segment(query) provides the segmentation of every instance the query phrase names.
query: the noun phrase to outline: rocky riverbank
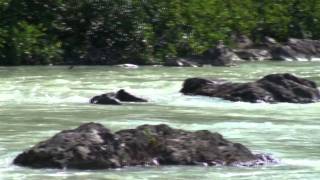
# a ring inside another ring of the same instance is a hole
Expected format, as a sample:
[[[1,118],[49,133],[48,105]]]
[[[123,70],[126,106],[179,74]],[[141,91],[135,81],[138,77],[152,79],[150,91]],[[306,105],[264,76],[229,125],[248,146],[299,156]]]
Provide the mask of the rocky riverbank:
[[[189,57],[172,59],[168,59],[164,65],[169,66],[190,66],[192,67],[205,65],[222,66],[227,66],[232,65],[240,61],[264,61],[268,60],[277,61],[316,61],[320,60],[320,40],[299,39],[291,38],[287,40],[287,42],[282,43],[278,42],[274,39],[269,37],[265,37],[263,42],[257,43],[253,43],[250,39],[245,36],[238,36],[234,41],[234,46],[233,48],[226,46],[221,40],[217,45],[210,49],[209,49],[200,55]]]

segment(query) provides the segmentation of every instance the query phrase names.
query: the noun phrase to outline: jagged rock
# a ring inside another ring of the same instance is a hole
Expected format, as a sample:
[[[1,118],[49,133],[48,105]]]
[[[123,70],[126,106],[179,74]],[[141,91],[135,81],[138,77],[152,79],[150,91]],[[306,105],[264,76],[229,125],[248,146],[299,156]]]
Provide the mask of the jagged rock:
[[[272,58],[273,60],[282,61],[296,61],[299,59],[297,58],[302,58],[297,52],[290,48],[292,47],[289,46],[280,46],[272,48],[271,53],[273,58]]]
[[[220,98],[232,101],[257,102],[268,102],[273,103],[277,102],[300,103],[310,103],[315,102],[320,100],[320,93],[315,82],[289,74],[272,74],[264,77],[254,82],[242,83],[236,83],[221,81],[204,79],[200,78],[192,78],[185,80],[181,92],[187,95],[200,95]]]
[[[289,38],[287,42],[281,43],[278,42],[274,39],[270,37],[265,37],[260,44],[251,44],[248,38],[243,37],[243,43],[241,46],[241,37],[238,37],[238,39],[234,40],[236,44],[237,48],[232,51],[241,59],[246,60],[257,60],[261,61],[264,60],[287,61],[309,61],[320,60],[320,40],[301,39]],[[240,43],[240,45],[237,44]]]
[[[290,38],[287,43],[287,45],[291,47],[291,49],[292,49],[300,54],[309,60],[311,60],[312,57],[320,57],[320,41],[317,40],[301,39]]]
[[[123,130],[113,133],[102,125],[94,123],[86,123],[75,129],[63,131],[46,140],[41,142],[20,154],[14,160],[14,164],[36,168],[62,168],[85,169],[97,169],[118,168],[126,166],[147,165],[232,165],[252,166],[259,165],[275,161],[269,156],[259,155],[254,155],[251,151],[241,144],[231,142],[223,138],[220,134],[211,132],[204,130],[192,132],[179,129],[175,129],[163,124],[159,125],[143,125],[136,128]]]
[[[266,37],[263,38],[262,44],[263,46],[272,47],[279,45],[280,45],[279,42],[277,42],[274,38],[266,36]]]
[[[264,49],[237,49],[233,51],[238,55],[238,57],[244,60],[257,61],[271,60],[272,58],[272,57],[269,51]]]
[[[185,67],[198,67],[199,65],[199,64],[193,61],[187,59],[181,58],[169,58],[171,59],[167,59],[164,64],[164,66],[170,66]]]
[[[302,61],[311,61],[314,59],[320,58],[320,41],[318,40],[300,39],[290,38],[287,42],[281,45],[277,44],[273,46],[270,46],[270,51],[273,57],[273,59],[277,60],[281,60]]]
[[[233,51],[233,50],[225,46],[223,42],[221,40],[216,47],[209,49],[202,54],[201,58],[203,59],[205,65],[206,64],[210,64],[216,66],[223,66],[232,65],[235,61],[239,61],[241,60]]]
[[[90,101],[90,103],[95,104],[113,105],[121,105],[121,102],[147,102],[147,100],[137,97],[129,93],[122,89],[115,93],[113,93],[113,92],[100,95],[93,97]]]

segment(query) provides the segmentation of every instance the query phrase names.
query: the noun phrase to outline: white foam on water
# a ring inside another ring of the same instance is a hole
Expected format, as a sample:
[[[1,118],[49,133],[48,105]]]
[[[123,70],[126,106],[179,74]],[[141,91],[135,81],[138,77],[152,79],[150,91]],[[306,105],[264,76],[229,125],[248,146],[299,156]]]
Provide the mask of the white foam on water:
[[[320,58],[316,57],[312,57],[311,60],[312,61],[316,61],[316,62],[320,61]]]
[[[67,84],[71,82],[69,80],[61,79],[56,79],[51,82],[58,85],[59,84]]]
[[[318,159],[284,159],[281,161],[285,164],[292,166],[302,166],[316,168],[314,169],[320,170],[320,160]]]
[[[296,59],[301,62],[304,62],[311,61],[307,58],[297,57]]]

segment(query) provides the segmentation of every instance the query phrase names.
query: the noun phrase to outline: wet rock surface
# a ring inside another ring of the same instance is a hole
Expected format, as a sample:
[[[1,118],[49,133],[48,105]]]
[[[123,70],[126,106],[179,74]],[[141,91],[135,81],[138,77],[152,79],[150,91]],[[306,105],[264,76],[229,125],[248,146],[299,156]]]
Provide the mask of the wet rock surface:
[[[232,49],[228,47],[221,41],[220,41],[216,47],[209,49],[203,53],[200,57],[201,60],[202,58],[203,64],[209,64],[215,66],[227,66],[231,65],[236,61],[240,61],[241,59],[234,53]]]
[[[159,125],[143,125],[133,129],[126,129],[113,133],[102,125],[95,123],[83,124],[75,129],[62,131],[45,141],[41,142],[20,154],[14,159],[14,164],[36,168],[64,168],[87,169],[97,169],[120,168],[125,166],[148,165],[203,165],[208,166],[219,165],[252,166],[275,162],[270,156],[264,155],[255,155],[247,148],[241,144],[231,142],[223,138],[222,135],[203,130],[192,132],[179,129],[175,129],[163,124]]]
[[[272,60],[272,56],[270,52],[268,50],[264,49],[237,49],[233,51],[238,55],[238,57],[244,60],[253,61],[257,61]]]
[[[302,60],[307,60],[312,61],[313,59],[320,58],[320,42],[319,40],[301,39],[290,38],[287,42],[281,45],[278,45],[272,46],[270,51],[274,60],[295,60],[297,61]]]
[[[272,74],[264,77],[254,82],[242,83],[235,83],[218,80],[211,80],[199,78],[191,78],[184,81],[183,87],[181,90],[182,93],[188,95],[199,95],[222,98],[223,99],[233,101],[240,101],[256,103],[257,102],[267,102],[274,103],[278,102],[299,103],[309,103],[316,102],[320,100],[320,95],[319,91],[315,82],[289,74]]]
[[[142,98],[137,97],[133,95],[122,89],[121,88],[118,92],[114,93],[113,92],[100,95],[94,97],[90,99],[90,103],[95,104],[113,105],[121,105],[121,102],[147,102],[147,100]]]

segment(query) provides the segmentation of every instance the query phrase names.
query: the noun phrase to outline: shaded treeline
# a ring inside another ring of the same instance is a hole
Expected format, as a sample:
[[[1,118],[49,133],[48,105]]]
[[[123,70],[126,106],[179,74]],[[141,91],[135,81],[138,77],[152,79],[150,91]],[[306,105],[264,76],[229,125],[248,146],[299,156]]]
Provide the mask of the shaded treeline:
[[[0,0],[0,65],[45,64],[102,64],[135,63],[139,64],[160,63],[167,57],[183,56],[201,53],[219,40],[223,40],[232,46],[231,35],[243,34],[258,42],[265,36],[271,36],[280,41],[284,41],[289,37],[319,39],[320,35],[320,0],[160,0],[52,0]]]

